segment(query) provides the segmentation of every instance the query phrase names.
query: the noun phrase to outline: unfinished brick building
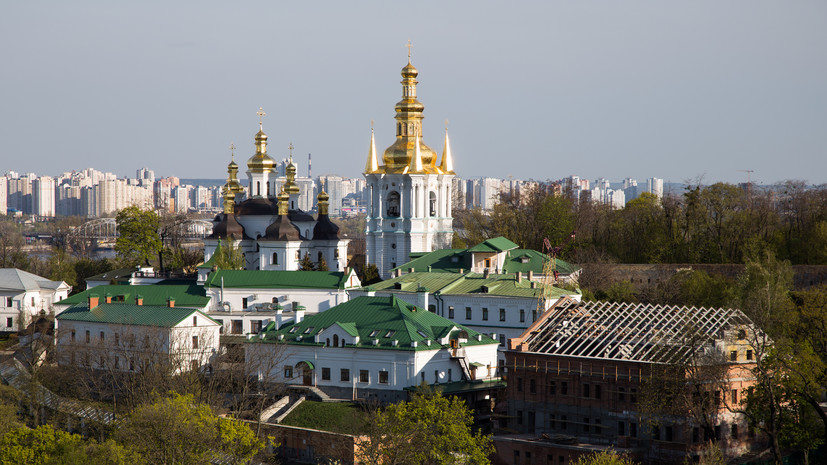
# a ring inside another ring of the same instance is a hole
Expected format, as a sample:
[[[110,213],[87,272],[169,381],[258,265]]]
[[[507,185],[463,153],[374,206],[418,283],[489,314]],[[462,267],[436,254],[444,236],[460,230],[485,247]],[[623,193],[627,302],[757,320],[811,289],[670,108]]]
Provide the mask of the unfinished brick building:
[[[694,456],[708,440],[716,439],[728,456],[740,455],[755,447],[759,440],[749,431],[745,418],[730,411],[745,395],[745,389],[752,383],[751,372],[755,355],[749,343],[752,324],[740,310],[593,302],[582,303],[564,298],[558,301],[519,338],[511,339],[506,356],[508,377],[506,418],[500,423],[502,433],[495,437],[498,464],[566,464],[582,454],[611,447],[647,463],[681,463],[686,456]],[[668,391],[673,390],[671,397],[657,391]],[[670,405],[658,405],[667,398]]]

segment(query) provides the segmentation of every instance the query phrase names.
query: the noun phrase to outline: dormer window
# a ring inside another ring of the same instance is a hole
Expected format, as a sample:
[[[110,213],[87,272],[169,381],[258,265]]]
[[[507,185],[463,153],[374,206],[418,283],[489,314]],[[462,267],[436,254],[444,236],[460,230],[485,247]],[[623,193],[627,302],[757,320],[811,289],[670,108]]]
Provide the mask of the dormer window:
[[[308,329],[307,327],[303,333],[304,334],[308,334],[315,328],[313,327],[308,327]]]
[[[293,327],[289,330],[289,334],[290,332],[291,334],[296,332],[298,328],[294,326],[295,327]]]
[[[395,333],[395,331],[393,330],[389,330],[384,336],[385,338],[389,338],[393,336]]]
[[[369,335],[369,337],[374,337],[381,331],[377,329],[375,330],[373,330]]]
[[[421,330],[417,330],[417,334],[418,334],[422,337],[426,339],[428,338],[428,335]]]
[[[521,259],[521,263],[526,264],[530,262],[530,259],[527,257],[522,257]]]

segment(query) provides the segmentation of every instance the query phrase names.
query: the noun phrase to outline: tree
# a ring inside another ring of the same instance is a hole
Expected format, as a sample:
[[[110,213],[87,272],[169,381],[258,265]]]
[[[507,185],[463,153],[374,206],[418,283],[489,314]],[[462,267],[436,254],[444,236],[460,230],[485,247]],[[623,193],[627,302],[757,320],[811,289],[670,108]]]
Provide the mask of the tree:
[[[216,255],[214,263],[217,268],[228,270],[239,270],[244,268],[244,258],[238,247],[233,240],[229,239],[226,243],[220,243],[215,253]]]
[[[92,440],[84,440],[81,436],[54,429],[51,425],[44,425],[34,429],[26,427],[17,428],[5,434],[0,441],[0,465],[84,465],[90,463],[94,463],[102,465],[138,465],[146,463],[138,454],[110,440],[100,444]]]
[[[138,407],[126,418],[115,433],[116,437],[124,444],[139,452],[150,464],[202,464],[220,458],[222,463],[247,464],[264,445],[247,425],[237,420],[217,416],[208,405],[197,403],[191,395],[184,396],[173,393],[172,397],[163,398],[154,403]]]
[[[577,460],[573,462],[573,465],[633,465],[636,463],[624,454],[617,453],[615,450],[610,449],[604,451],[591,453],[593,454],[579,456]]]
[[[317,271],[328,271],[328,266],[324,257],[320,257],[319,262],[316,264],[315,269]]]
[[[374,264],[367,264],[363,269],[361,276],[359,276],[361,283],[366,286],[372,284],[382,281],[379,274],[378,267]]]
[[[299,270],[302,271],[313,271],[314,269],[314,265],[309,255],[310,254],[306,252],[304,256],[302,258],[299,264]]]
[[[118,237],[116,241],[115,250],[119,258],[126,264],[135,265],[143,263],[149,267],[150,261],[162,250],[162,244],[159,234],[159,215],[152,211],[143,210],[136,206],[130,206],[117,212],[116,221],[118,232]]]
[[[491,438],[472,431],[473,415],[463,401],[453,397],[447,398],[438,393],[421,390],[409,401],[390,405],[384,409],[375,411],[367,421],[368,432],[359,445],[359,460],[372,465],[467,464],[490,464],[490,455],[494,452]]]

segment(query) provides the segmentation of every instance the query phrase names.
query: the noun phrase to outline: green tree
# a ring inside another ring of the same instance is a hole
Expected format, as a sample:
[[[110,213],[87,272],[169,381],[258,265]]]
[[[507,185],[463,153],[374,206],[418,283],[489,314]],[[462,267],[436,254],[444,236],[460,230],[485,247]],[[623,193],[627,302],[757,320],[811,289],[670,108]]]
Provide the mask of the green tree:
[[[26,427],[17,428],[5,434],[0,441],[0,465],[85,465],[89,463],[94,463],[102,465],[139,465],[145,463],[139,455],[117,444],[110,440],[100,444],[92,440],[84,440],[81,436],[54,429],[51,425],[44,425],[34,429]]]
[[[369,465],[490,464],[490,455],[494,452],[491,438],[472,431],[472,413],[462,401],[454,397],[447,398],[437,393],[419,390],[410,401],[390,405],[382,410],[378,410],[368,419],[365,439],[359,445],[360,460]]]
[[[608,450],[580,456],[577,460],[573,462],[573,465],[633,465],[636,463],[627,456],[610,449]]]
[[[214,263],[217,268],[229,270],[239,270],[244,268],[244,258],[238,247],[233,240],[229,240],[223,244],[220,241],[215,252],[215,258]]]
[[[221,457],[222,463],[247,464],[264,445],[247,425],[237,420],[217,416],[208,405],[196,403],[192,395],[183,396],[174,393],[172,397],[160,399],[154,403],[138,407],[125,419],[114,435],[120,442],[137,451],[151,464],[203,464]]]
[[[150,260],[157,256],[162,248],[162,244],[159,234],[159,215],[153,211],[143,210],[136,206],[131,206],[121,210],[117,213],[116,220],[118,235],[115,246],[115,250],[118,256],[125,264],[134,265],[142,263],[149,266]]]
[[[326,261],[324,257],[320,257],[319,261],[316,265],[314,269],[317,271],[329,271],[328,266]]]
[[[378,267],[374,264],[367,264],[363,269],[360,279],[362,285],[366,286],[375,283],[380,282],[381,278],[379,274]]]
[[[299,270],[302,271],[313,271],[314,269],[314,265],[309,255],[309,253],[305,253],[305,254],[302,258],[299,264]]]

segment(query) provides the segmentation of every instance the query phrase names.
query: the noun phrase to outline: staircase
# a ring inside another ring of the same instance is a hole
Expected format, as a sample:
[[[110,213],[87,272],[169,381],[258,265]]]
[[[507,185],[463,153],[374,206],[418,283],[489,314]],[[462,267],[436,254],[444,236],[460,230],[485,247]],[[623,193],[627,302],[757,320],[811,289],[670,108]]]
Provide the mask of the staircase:
[[[453,348],[451,358],[457,360],[463,371],[464,378],[469,381],[473,380],[472,374],[466,358],[465,349],[463,348]]]

